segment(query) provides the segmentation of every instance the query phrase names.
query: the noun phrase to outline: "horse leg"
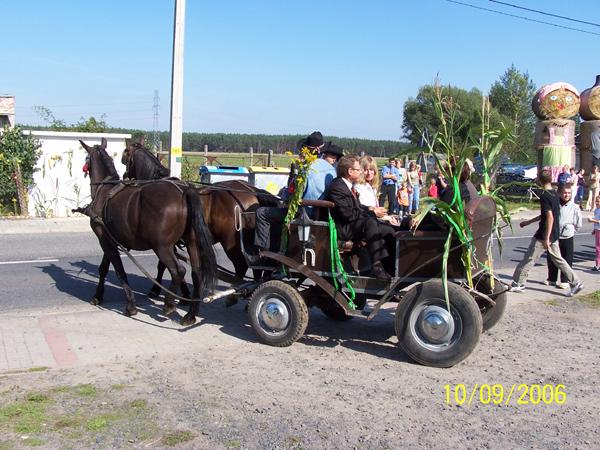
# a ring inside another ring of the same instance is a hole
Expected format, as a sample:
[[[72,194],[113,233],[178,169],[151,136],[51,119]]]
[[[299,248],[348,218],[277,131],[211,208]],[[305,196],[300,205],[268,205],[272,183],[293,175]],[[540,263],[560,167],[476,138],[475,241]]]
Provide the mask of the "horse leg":
[[[127,276],[124,269],[122,261],[117,248],[100,238],[100,242],[105,254],[112,264],[126,296],[127,304],[124,314],[127,316],[132,316],[137,314],[137,309],[135,304],[135,300],[132,289],[129,287]]]
[[[156,254],[166,267],[171,276],[171,282],[169,288],[169,290],[175,293],[178,292],[185,275],[185,269],[178,263],[172,248],[160,249],[156,250]],[[166,292],[163,313],[167,316],[175,312],[177,305],[172,295]]]
[[[162,282],[163,275],[166,268],[166,267],[159,259],[157,266],[157,275],[155,281],[160,285]],[[156,298],[159,296],[161,289],[157,284],[153,284],[152,288],[150,290],[147,295],[151,298]]]
[[[105,279],[109,269],[110,261],[105,252],[103,255],[101,263],[99,267],[99,279],[94,297],[92,298],[91,303],[93,305],[101,305],[103,302],[103,298],[105,282]]]
[[[193,325],[196,321],[196,317],[198,313],[199,306],[198,301],[200,297],[200,272],[199,262],[200,260],[197,248],[194,242],[194,245],[189,245],[188,250],[189,260],[192,272],[193,289],[192,298],[194,301],[189,302],[189,306],[188,311],[185,316],[181,320],[181,325],[186,326]]]

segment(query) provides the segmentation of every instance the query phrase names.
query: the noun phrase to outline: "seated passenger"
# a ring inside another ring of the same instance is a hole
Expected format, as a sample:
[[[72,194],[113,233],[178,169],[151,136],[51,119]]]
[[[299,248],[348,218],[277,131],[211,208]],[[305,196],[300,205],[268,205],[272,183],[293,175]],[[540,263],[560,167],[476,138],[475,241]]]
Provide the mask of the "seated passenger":
[[[381,221],[385,221],[397,226],[399,221],[393,216],[386,214],[387,210],[379,205],[377,190],[377,186],[379,186],[379,173],[376,162],[371,156],[366,155],[361,157],[359,161],[362,169],[359,180],[354,186],[357,192],[359,201],[363,206],[367,206],[372,211],[377,210]]]
[[[307,178],[305,189],[303,195],[303,199],[308,199],[315,200],[322,199],[326,188],[332,182],[336,175],[334,165],[339,157],[343,156],[343,149],[340,147],[330,142],[325,145],[320,132],[315,132],[298,143],[298,147],[307,147],[316,152],[321,151],[320,157],[311,164]],[[254,243],[259,251],[272,249],[272,244],[279,242],[279,239],[271,239],[271,228],[274,224],[280,229],[287,213],[287,208],[283,207],[261,207],[256,210],[256,215],[255,236]],[[250,262],[254,264],[258,263],[259,259],[258,255],[250,255]],[[294,186],[287,186],[293,189]]]
[[[393,234],[394,228],[381,222],[376,218],[385,214],[380,211],[384,208],[368,207],[360,204],[354,185],[359,179],[362,171],[358,158],[354,156],[344,156],[339,160],[337,170],[338,177],[330,184],[325,193],[325,200],[332,201],[335,205],[331,212],[332,216],[336,223],[338,237],[342,240],[350,240],[365,239],[367,243],[367,248],[373,264],[371,274],[378,279],[384,281],[388,281],[392,278],[384,269],[381,260],[388,256],[384,238]]]
[[[463,165],[459,178],[459,187],[462,200],[466,203],[479,196],[477,190],[470,179],[471,175],[475,172],[473,164],[470,159],[466,159]],[[447,203],[451,203],[454,195],[452,183],[448,183],[446,188],[442,194],[440,199]]]

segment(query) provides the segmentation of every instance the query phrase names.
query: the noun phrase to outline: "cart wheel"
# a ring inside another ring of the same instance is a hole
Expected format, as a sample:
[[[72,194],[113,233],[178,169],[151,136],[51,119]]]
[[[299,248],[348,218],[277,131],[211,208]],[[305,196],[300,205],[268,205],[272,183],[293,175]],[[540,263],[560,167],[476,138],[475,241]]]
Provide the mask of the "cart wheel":
[[[475,348],[482,330],[482,320],[478,305],[472,297],[458,285],[448,282],[448,291],[450,302],[450,312],[448,312],[441,280],[430,280],[411,289],[400,301],[397,307],[395,319],[395,327],[401,348],[413,359],[422,364],[435,367],[451,367],[466,358]]]
[[[485,278],[475,283],[479,291],[490,296],[496,303],[496,305],[492,307],[487,302],[480,305],[480,311],[482,316],[483,328],[483,332],[487,331],[497,324],[500,319],[503,315],[507,305],[507,293],[505,292],[495,295],[498,292],[506,290],[504,286],[501,282],[495,280],[493,292],[490,285],[490,279],[487,275]]]
[[[303,335],[308,323],[308,309],[298,290],[280,280],[273,280],[261,284],[253,293],[249,305],[248,311],[251,324],[261,341],[269,345],[281,347],[289,346]]]
[[[325,316],[332,320],[337,321],[347,321],[353,319],[353,316],[349,316],[345,313],[344,309],[328,296],[325,300],[319,307]],[[354,301],[357,309],[361,310],[365,307],[367,300],[366,296],[363,294],[356,294],[356,297]]]

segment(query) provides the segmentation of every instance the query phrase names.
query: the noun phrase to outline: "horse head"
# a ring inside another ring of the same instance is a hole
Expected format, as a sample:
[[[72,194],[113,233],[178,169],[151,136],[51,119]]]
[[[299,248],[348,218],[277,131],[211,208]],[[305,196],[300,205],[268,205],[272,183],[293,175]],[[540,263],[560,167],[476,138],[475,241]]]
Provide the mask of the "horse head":
[[[138,149],[143,148],[142,144],[138,142],[134,142],[127,145],[123,151],[121,159],[122,164],[126,166],[127,166],[132,157],[133,153]]]
[[[90,175],[91,191],[92,198],[94,197],[99,186],[103,181],[114,180],[118,180],[119,176],[117,172],[112,159],[106,151],[107,143],[106,139],[102,137],[101,143],[90,146],[80,140],[79,142],[88,154],[86,164]]]

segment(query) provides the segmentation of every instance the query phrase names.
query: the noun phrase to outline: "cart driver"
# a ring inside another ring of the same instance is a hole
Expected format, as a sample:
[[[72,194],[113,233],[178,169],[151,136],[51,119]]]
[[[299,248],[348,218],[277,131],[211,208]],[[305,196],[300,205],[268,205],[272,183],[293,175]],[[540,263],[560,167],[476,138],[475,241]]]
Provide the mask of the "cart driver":
[[[322,134],[317,131],[298,142],[298,148],[307,147],[315,152],[320,152],[320,157],[311,163],[302,199],[319,200],[323,199],[325,190],[337,175],[334,165],[343,154],[342,148],[330,142],[324,143]],[[280,229],[287,213],[287,207],[261,207],[256,210],[255,238],[254,243],[258,250],[269,250],[279,241]],[[249,262],[254,265],[260,264],[260,259],[258,255],[248,255]],[[278,231],[276,236],[272,239],[271,235],[272,231]]]

